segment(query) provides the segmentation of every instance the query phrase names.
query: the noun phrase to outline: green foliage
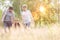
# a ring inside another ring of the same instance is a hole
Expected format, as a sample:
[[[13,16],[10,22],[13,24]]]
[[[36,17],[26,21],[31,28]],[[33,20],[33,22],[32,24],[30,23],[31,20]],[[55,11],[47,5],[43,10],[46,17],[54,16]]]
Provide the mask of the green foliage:
[[[21,18],[20,12],[21,10],[20,9],[21,9],[21,7],[23,4],[27,4],[28,5],[28,9],[30,9],[31,10],[31,12],[35,12],[36,10],[40,6],[41,3],[44,3],[39,1],[39,0],[13,0],[13,6],[16,13],[16,16]],[[43,18],[43,20],[40,19],[39,20],[35,21],[36,25],[37,23],[40,23],[40,24],[51,24],[51,23],[54,23],[57,22],[57,14],[55,13],[56,11],[55,10],[51,10],[55,8],[49,8],[48,14],[50,14],[50,16],[49,15],[47,17],[40,17]],[[46,5],[49,5],[49,4],[46,4]],[[39,14],[38,16],[40,16]],[[45,2],[44,2],[45,3]],[[49,2],[50,3],[50,2]],[[49,7],[49,6],[48,6]],[[47,9],[48,10],[48,9]],[[55,11],[55,12],[54,12]],[[37,13],[38,14],[38,13]],[[50,13],[51,13],[51,14]]]
[[[15,1],[17,0],[13,0],[13,6],[16,16],[16,17],[21,19],[20,10],[20,0]]]
[[[0,10],[0,20],[2,17],[2,10]]]

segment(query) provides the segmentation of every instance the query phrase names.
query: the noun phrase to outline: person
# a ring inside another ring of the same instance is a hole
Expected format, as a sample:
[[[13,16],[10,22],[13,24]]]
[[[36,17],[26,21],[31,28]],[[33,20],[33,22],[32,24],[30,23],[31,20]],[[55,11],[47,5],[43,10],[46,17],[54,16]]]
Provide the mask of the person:
[[[16,29],[18,25],[19,28],[20,26],[19,19],[17,17],[14,21],[14,25]]]
[[[10,27],[12,27],[12,24],[14,20],[15,15],[14,17],[13,7],[9,7],[7,11],[4,11],[2,17],[2,21],[4,25],[5,32],[7,32],[7,27],[8,29],[8,31],[10,31]]]
[[[25,28],[30,27],[31,24],[33,20],[33,17],[30,11],[30,10],[27,9],[27,5],[25,3],[23,6],[22,4],[22,9],[21,14],[23,23],[25,27]]]

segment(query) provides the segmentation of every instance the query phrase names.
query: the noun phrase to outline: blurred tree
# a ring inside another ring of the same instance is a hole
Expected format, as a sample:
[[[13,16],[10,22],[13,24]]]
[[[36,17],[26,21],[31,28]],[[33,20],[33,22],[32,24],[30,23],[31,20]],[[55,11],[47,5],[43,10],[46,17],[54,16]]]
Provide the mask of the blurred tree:
[[[50,4],[51,2],[51,0],[41,0],[43,1],[39,0],[13,0],[13,6],[16,13],[16,16],[17,14],[19,18],[20,15],[21,7],[23,4],[27,4],[28,5],[28,9],[31,10],[33,16],[36,24],[39,22],[41,23],[39,24],[43,23],[48,24],[56,22],[57,16],[55,7],[54,6],[56,5],[52,6],[54,5]],[[39,7],[42,5],[44,5],[46,9],[46,15],[41,16],[42,13],[39,11]],[[57,4],[55,3],[57,2],[53,3],[54,4]],[[54,1],[55,0],[53,0],[53,1]]]
[[[13,7],[15,11],[16,15],[16,17],[20,18],[21,17],[20,14],[20,0],[10,0],[13,1]]]

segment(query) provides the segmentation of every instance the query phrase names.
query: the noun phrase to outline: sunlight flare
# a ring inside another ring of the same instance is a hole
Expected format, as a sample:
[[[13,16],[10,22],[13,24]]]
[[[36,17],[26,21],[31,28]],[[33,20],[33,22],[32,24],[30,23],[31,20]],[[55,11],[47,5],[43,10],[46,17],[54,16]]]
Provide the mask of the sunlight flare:
[[[41,13],[45,14],[45,10],[46,10],[44,6],[40,6],[39,10],[40,10]]]

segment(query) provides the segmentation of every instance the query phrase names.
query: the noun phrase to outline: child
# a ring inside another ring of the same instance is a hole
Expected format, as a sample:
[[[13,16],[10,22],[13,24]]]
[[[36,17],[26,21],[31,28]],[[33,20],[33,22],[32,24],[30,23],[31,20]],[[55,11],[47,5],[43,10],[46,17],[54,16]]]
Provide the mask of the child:
[[[15,29],[17,26],[20,27],[19,19],[15,19],[14,22]]]
[[[13,7],[9,7],[8,10],[3,13],[2,20],[4,25],[5,31],[6,32],[7,32],[7,28],[6,30],[7,27],[10,32],[10,27],[12,27],[12,24],[14,20],[14,16]]]
[[[23,5],[22,6],[22,10],[21,14],[23,22],[23,23],[25,26],[26,28],[26,26],[29,27],[30,27],[30,25],[33,20],[33,18],[31,12],[27,9],[27,5],[25,4]]]

